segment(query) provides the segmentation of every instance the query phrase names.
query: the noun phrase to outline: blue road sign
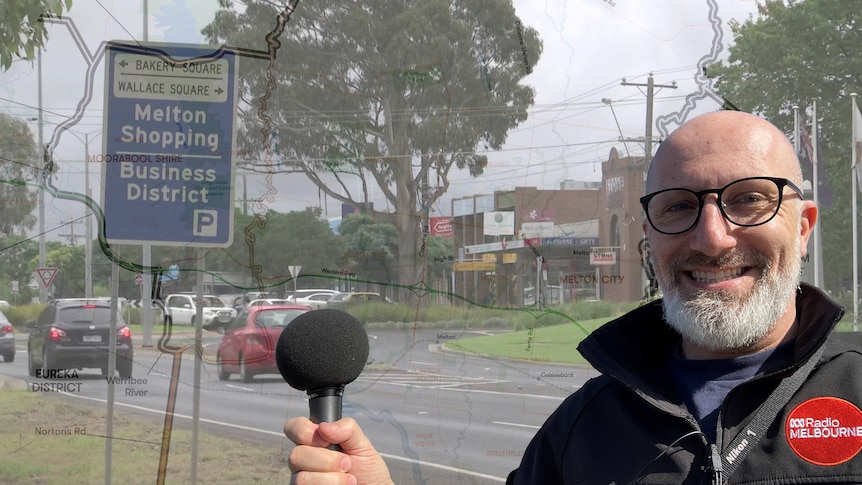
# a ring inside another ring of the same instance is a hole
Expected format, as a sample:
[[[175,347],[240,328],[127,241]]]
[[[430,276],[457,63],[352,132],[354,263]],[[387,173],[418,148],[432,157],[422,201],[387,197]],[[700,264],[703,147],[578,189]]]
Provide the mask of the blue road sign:
[[[176,44],[110,42],[107,48],[104,132],[104,152],[92,158],[102,163],[102,206],[105,216],[105,232],[108,242],[173,246],[224,247],[231,245],[233,234],[233,183],[235,144],[237,57],[233,51],[222,48]]]

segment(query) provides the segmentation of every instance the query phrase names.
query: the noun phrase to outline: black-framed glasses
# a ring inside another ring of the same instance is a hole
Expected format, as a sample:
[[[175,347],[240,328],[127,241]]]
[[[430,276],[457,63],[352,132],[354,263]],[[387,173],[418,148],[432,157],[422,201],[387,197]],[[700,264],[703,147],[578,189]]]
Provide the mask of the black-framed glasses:
[[[747,227],[762,225],[772,220],[779,210],[783,197],[784,186],[790,187],[800,198],[804,197],[801,189],[788,179],[771,177],[750,177],[734,181],[721,188],[696,191],[683,188],[674,188],[658,191],[644,196],[640,200],[650,225],[658,232],[670,235],[684,233],[697,225],[704,206],[704,196],[711,193],[716,193],[719,210],[727,220],[736,225]]]

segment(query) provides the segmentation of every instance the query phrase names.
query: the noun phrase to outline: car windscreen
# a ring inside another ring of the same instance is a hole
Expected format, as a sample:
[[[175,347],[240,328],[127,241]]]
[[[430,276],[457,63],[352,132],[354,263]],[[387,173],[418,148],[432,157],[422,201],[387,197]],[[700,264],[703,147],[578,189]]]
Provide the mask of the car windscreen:
[[[221,299],[216,297],[212,297],[204,296],[201,301],[204,307],[221,307],[225,306]]]
[[[255,318],[256,325],[270,328],[283,327],[290,323],[293,319],[302,314],[307,312],[307,310],[293,309],[269,309],[258,312]]]
[[[93,325],[110,325],[111,309],[108,307],[98,307],[86,306],[82,307],[76,306],[59,308],[59,322],[70,324]],[[117,316],[117,321],[118,325],[124,324],[122,316],[118,311]]]

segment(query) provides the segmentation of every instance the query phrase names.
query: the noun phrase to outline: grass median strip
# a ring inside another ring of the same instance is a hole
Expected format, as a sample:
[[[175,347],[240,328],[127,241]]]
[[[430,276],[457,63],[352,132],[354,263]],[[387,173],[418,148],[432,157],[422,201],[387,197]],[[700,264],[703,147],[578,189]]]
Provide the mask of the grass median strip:
[[[454,341],[447,342],[446,346],[452,349],[513,359],[576,364],[587,364],[575,348],[587,336],[578,328],[570,324],[552,326],[532,328],[489,336],[461,339]],[[594,330],[611,319],[611,317],[588,320],[583,320],[578,322],[581,326],[589,331]]]
[[[27,391],[0,391],[0,407],[3,411],[4,423],[0,430],[0,480],[5,484],[88,484],[104,482],[105,439],[112,439],[112,482],[126,485],[155,483],[161,449],[162,425],[160,421],[115,412],[112,437],[106,437],[104,409],[69,402],[59,398],[46,397]],[[240,483],[287,484],[290,480],[286,449],[267,448],[207,432],[202,425],[198,455],[198,479],[199,483],[230,484]],[[174,424],[171,440],[166,483],[190,483],[191,432]]]

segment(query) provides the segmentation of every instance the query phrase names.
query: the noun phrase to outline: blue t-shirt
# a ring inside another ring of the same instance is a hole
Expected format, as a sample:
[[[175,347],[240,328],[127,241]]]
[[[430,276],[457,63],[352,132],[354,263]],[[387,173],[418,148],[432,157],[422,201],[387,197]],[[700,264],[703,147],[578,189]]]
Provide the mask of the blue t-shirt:
[[[759,374],[763,374],[778,370],[792,361],[794,347],[791,341],[775,348],[747,355],[724,359],[702,360],[690,360],[683,357],[679,346],[670,361],[670,370],[680,392],[683,400],[688,409],[696,419],[710,443],[715,443],[718,417],[721,406],[726,396],[732,389]]]

